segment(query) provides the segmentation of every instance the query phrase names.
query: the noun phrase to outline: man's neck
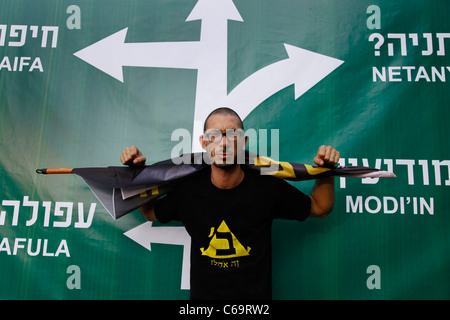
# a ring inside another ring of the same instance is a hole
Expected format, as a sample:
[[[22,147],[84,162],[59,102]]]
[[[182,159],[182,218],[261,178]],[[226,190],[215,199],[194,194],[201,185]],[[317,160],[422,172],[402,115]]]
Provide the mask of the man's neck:
[[[232,189],[236,187],[243,181],[244,177],[244,172],[240,165],[238,164],[228,167],[218,167],[213,164],[211,166],[211,181],[217,188],[224,189]]]

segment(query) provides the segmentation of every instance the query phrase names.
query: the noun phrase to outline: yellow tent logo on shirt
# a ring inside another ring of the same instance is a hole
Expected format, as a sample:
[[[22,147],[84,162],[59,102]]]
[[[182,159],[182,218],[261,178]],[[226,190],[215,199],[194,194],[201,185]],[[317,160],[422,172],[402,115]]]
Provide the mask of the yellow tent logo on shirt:
[[[218,258],[220,259],[237,257],[248,256],[251,248],[248,246],[246,250],[244,247],[230,230],[224,220],[222,222],[215,232],[214,227],[212,227],[209,237],[213,237],[212,238],[207,249],[201,248],[199,249],[202,251],[202,255],[208,256],[212,258]]]

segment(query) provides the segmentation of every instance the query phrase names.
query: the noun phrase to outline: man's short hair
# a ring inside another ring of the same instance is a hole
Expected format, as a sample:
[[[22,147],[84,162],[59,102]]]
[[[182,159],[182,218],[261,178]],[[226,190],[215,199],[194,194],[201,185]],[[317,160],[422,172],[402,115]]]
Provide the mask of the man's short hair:
[[[204,123],[204,132],[206,131],[207,127],[207,123],[210,117],[214,115],[224,115],[233,116],[237,118],[240,128],[240,129],[244,130],[244,127],[243,122],[239,115],[233,110],[231,108],[225,107],[219,107],[211,112],[207,117]]]

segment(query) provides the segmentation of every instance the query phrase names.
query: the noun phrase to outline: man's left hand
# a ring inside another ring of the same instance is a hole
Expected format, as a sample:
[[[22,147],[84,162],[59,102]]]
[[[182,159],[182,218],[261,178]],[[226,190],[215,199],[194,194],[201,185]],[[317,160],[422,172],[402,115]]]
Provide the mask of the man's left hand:
[[[340,158],[340,154],[337,150],[330,146],[328,146],[322,145],[319,149],[315,158],[314,157],[314,162],[317,166],[324,167],[333,167],[338,163]]]

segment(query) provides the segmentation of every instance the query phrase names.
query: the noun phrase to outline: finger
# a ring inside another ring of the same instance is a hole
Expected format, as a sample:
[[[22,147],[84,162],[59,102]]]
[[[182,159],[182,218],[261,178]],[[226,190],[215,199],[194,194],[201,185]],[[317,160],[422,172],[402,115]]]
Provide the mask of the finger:
[[[125,164],[129,163],[132,160],[132,156],[133,152],[131,148],[129,147],[124,150],[123,155],[122,163]]]
[[[316,157],[313,160],[316,165],[321,166],[324,164],[323,158],[325,155],[325,150],[326,150],[324,145],[322,145],[318,150]]]
[[[331,164],[336,165],[339,161],[340,157],[340,153],[337,150],[333,149],[333,151],[330,157],[329,162]]]
[[[339,161],[340,157],[340,153],[335,149],[333,147],[329,146],[322,145],[319,149],[317,153],[317,155],[314,159],[314,163],[319,166],[332,166],[336,165]]]
[[[324,154],[322,158],[325,161],[323,162],[328,162],[331,156],[331,151],[329,146],[325,146],[324,150]]]
[[[135,158],[134,157],[133,164],[136,165],[141,165],[145,164],[146,160],[146,157],[144,156],[139,156]]]
[[[314,163],[318,166],[323,166],[324,162],[323,161],[320,157],[316,156],[313,160]]]
[[[122,163],[123,164],[125,165],[128,159],[127,153],[127,149],[126,149],[121,153],[120,158],[120,159]]]
[[[324,157],[324,161],[326,166],[333,166],[337,164],[339,162],[340,154],[337,150],[331,147],[327,147],[326,154]]]
[[[320,146],[318,151],[317,153],[317,157],[321,159],[323,159],[324,155],[325,157],[326,151],[326,147],[327,146],[324,145]]]
[[[121,158],[121,162],[125,165],[127,165],[131,162],[137,157],[140,152],[135,146],[131,146],[133,147],[127,147],[122,153],[120,157]]]

